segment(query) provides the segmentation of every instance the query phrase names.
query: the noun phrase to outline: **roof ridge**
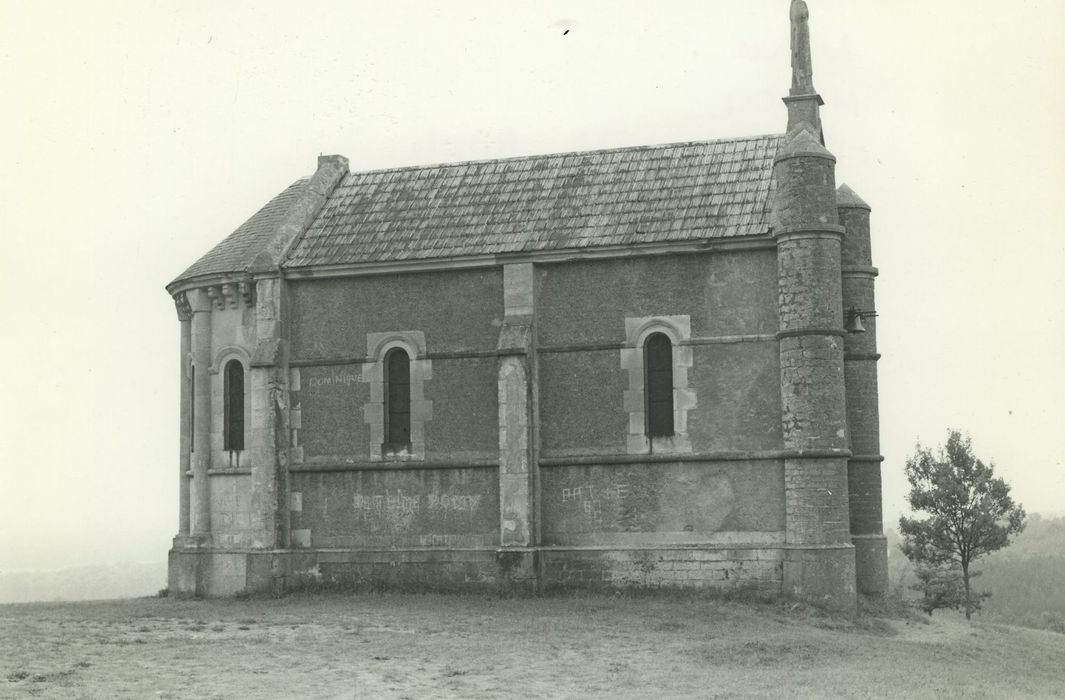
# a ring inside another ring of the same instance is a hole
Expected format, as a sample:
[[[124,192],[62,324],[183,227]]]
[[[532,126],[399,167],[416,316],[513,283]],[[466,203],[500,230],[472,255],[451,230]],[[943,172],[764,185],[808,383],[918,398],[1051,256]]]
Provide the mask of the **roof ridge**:
[[[349,175],[365,175],[379,173],[400,172],[500,162],[553,158],[564,156],[626,152],[685,146],[692,146],[786,137],[784,133],[771,133],[739,137],[703,140],[696,140],[604,148],[575,151],[560,151],[547,153],[509,156],[494,158],[474,159],[371,169],[365,170],[352,170]]]

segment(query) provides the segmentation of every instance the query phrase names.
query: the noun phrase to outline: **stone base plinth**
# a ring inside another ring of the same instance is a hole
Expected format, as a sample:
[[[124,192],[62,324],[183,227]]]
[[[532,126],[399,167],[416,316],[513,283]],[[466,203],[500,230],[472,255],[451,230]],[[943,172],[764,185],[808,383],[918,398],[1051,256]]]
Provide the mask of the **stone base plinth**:
[[[173,595],[213,597],[241,594],[278,594],[291,590],[329,588],[358,592],[372,590],[482,592],[523,595],[550,590],[612,590],[628,588],[673,588],[726,591],[745,590],[771,596],[782,593],[797,596],[816,605],[852,613],[856,608],[855,546],[842,545],[830,547],[713,547],[657,546],[634,548],[588,547],[486,547],[456,548],[249,550],[175,549],[170,552],[169,586]]]
[[[740,590],[769,595],[780,594],[783,553],[780,547],[767,548],[654,546],[637,548],[565,547],[546,547],[541,551],[543,587],[548,590],[588,589],[595,590],[628,589],[694,589],[726,592]]]
[[[179,597],[187,597],[203,595],[203,588],[200,581],[200,553],[193,549],[180,549],[174,548],[168,554],[168,588],[170,596]]]
[[[872,596],[879,596],[885,594],[888,589],[888,565],[887,538],[881,535],[853,535],[852,540],[855,550],[857,591],[862,594]]]
[[[783,569],[783,592],[823,608],[848,613],[855,613],[857,604],[855,578],[855,548],[851,545],[834,545],[830,546],[795,546],[786,548]]]
[[[168,553],[168,585],[170,594],[176,597],[218,597],[246,593],[270,593],[279,594],[284,592],[288,553],[280,551],[228,551],[205,548],[175,548]]]
[[[277,594],[287,590],[333,588],[357,591],[372,590],[482,592],[525,595],[545,590],[648,588],[683,588],[725,591],[743,589],[774,596],[781,592],[784,552],[779,546],[770,548],[701,547],[649,547],[630,549],[570,547],[506,547],[375,549],[319,549],[248,551],[174,548],[170,554],[169,588],[174,595],[214,597],[248,593]]]

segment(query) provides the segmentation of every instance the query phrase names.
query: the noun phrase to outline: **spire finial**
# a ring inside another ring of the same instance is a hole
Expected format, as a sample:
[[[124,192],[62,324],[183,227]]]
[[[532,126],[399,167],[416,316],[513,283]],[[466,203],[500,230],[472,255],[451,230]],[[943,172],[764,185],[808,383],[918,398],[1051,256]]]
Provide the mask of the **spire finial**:
[[[812,80],[812,64],[808,21],[809,11],[806,2],[802,0],[792,0],[790,12],[791,26],[791,46],[792,80],[791,95],[804,95],[816,93]]]

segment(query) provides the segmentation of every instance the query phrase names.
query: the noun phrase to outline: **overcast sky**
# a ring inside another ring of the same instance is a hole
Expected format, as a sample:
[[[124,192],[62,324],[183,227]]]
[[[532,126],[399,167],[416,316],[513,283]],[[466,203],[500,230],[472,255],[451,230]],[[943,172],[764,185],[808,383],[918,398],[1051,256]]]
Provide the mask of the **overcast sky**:
[[[4,388],[0,414],[0,569],[51,568],[88,563],[163,559],[177,528],[178,321],[164,285],[293,181],[312,172],[319,153],[343,153],[355,169],[776,133],[787,123],[782,97],[790,86],[788,0],[658,2],[330,2],[32,3],[0,0],[0,75],[5,107],[0,117],[0,266],[0,379]],[[904,506],[903,462],[916,443],[940,444],[950,426],[970,431],[978,455],[993,461],[1028,511],[1065,513],[1065,469],[1060,441],[1065,429],[1065,206],[1065,3],[1055,0],[977,4],[956,0],[810,0],[814,82],[827,103],[822,111],[827,145],[838,158],[837,175],[872,205],[874,263],[878,266],[881,415],[886,521],[893,525]]]

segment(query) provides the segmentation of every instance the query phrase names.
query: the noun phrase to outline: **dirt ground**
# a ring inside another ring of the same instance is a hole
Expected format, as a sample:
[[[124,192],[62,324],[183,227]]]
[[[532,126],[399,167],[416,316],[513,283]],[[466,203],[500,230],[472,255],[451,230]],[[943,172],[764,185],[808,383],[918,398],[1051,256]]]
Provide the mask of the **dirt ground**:
[[[328,594],[257,600],[187,601],[160,599],[0,606],[0,697],[9,698],[649,698],[826,697],[988,698],[1065,697],[1065,635],[937,617],[930,624],[862,618],[855,623],[786,604],[746,604],[687,597],[586,596],[567,598],[507,599],[473,596]]]

